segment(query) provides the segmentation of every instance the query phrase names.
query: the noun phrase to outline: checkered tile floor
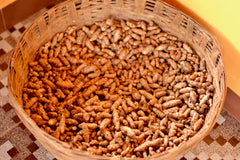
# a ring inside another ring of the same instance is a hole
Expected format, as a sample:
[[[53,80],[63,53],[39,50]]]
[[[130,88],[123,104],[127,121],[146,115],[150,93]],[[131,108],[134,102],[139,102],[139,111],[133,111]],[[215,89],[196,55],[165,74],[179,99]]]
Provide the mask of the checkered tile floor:
[[[0,34],[0,160],[11,160],[9,159],[18,160],[51,160],[55,159],[35,138],[21,122],[13,109],[8,97],[7,72],[7,63],[9,59],[10,53],[16,44],[18,38],[31,23],[36,17],[46,9],[44,9],[39,12],[35,14],[27,19],[17,24],[8,30]],[[224,110],[223,110],[214,128],[197,146],[187,153],[179,157],[178,160],[240,160],[240,123],[232,117]]]

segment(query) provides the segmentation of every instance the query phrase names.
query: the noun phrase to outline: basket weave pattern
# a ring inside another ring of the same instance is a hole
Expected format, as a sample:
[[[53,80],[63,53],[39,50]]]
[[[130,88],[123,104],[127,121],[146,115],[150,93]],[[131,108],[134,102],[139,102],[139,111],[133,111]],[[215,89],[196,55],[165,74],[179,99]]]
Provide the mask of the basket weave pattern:
[[[223,105],[226,92],[226,81],[224,67],[220,48],[215,38],[196,22],[188,16],[163,2],[156,0],[69,0],[58,5],[45,12],[37,19],[33,23],[22,35],[14,50],[9,63],[9,73],[8,71],[10,97],[17,114],[26,126],[42,144],[43,146],[59,159],[89,159],[110,159],[88,154],[85,152],[71,150],[68,145],[52,137],[38,128],[38,127],[30,117],[29,118],[22,108],[22,88],[27,79],[28,67],[28,62],[32,61],[38,48],[58,32],[65,30],[67,26],[77,24],[78,26],[89,25],[97,21],[103,20],[111,16],[118,19],[128,19],[149,21],[151,20],[158,24],[163,30],[178,37],[181,40],[190,44],[195,50],[198,55],[206,60],[208,70],[213,76],[215,91],[213,99],[213,106],[210,110],[206,118],[203,128],[192,138],[188,142],[162,154],[157,154],[150,158],[165,159],[173,159],[190,149],[204,138],[214,125],[221,111]]]

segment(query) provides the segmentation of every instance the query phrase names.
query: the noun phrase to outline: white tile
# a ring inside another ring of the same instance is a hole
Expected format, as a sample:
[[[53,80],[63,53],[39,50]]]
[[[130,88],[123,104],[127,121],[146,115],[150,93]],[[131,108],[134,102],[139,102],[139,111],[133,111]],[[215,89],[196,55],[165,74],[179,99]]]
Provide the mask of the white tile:
[[[15,25],[14,26],[15,29],[17,30],[21,28],[22,26],[23,28],[23,24],[20,22]]]
[[[0,96],[0,106],[3,106],[9,102],[10,101],[6,98],[2,96]]]
[[[9,151],[12,147],[13,149],[13,146],[10,141],[6,141],[5,143],[0,146],[0,160],[10,160],[11,158],[9,154],[6,152]]]
[[[195,154],[194,154],[190,151],[188,152],[183,156],[188,160],[192,160],[197,157],[196,156]]]
[[[234,158],[232,155],[228,154],[227,154],[222,158],[225,160],[233,160]]]
[[[9,103],[12,107],[13,105],[13,104],[10,98],[9,97],[6,101],[6,103]]]
[[[8,82],[8,77],[3,78],[2,80],[0,80],[3,85],[6,86],[7,86]]]
[[[235,158],[236,160],[240,160],[240,154],[236,157]]]
[[[3,32],[0,34],[0,35],[3,39],[7,38],[10,34],[8,30]]]
[[[198,158],[198,159],[202,160],[206,160],[210,157],[208,155],[203,152],[202,152],[197,156]]]
[[[8,95],[9,94],[8,89],[7,87],[3,87],[0,91],[0,95],[3,96],[3,97]]]
[[[34,143],[40,147],[42,146],[40,142],[39,142],[37,139]]]
[[[13,48],[7,41],[3,40],[1,41],[0,42],[0,48],[2,48],[6,53],[10,52]]]
[[[18,40],[20,38],[21,34],[18,30],[16,30],[13,32],[12,33],[11,35],[15,38],[14,39]]]
[[[221,125],[224,123],[226,119],[220,114],[217,121],[218,124]]]
[[[47,152],[45,148],[41,147],[40,147],[35,151],[34,150],[33,155],[39,160],[44,160],[48,159],[47,155],[46,154]]]
[[[24,24],[24,27],[27,29],[32,23],[33,22],[26,22],[28,23]]]
[[[47,153],[46,154],[46,155],[49,160],[53,160],[55,157],[51,154],[49,152]]]
[[[221,157],[216,153],[214,153],[210,158],[213,160],[221,160],[223,158]]]

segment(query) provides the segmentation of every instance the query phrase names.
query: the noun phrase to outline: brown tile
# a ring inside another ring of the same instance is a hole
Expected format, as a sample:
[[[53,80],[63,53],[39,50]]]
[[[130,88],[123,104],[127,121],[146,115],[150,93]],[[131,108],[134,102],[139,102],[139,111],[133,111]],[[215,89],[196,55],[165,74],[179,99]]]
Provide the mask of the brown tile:
[[[209,135],[208,135],[202,140],[209,145],[215,140]]]
[[[31,153],[32,153],[38,149],[39,148],[33,141],[31,144],[27,146],[27,147]]]
[[[15,31],[16,29],[13,27],[15,26],[12,27],[8,29],[11,33]]]
[[[32,154],[30,155],[26,158],[24,159],[27,160],[37,160],[37,158]]]
[[[7,112],[12,109],[12,106],[8,103],[6,104],[1,108],[3,108],[5,112]]]
[[[4,86],[0,81],[0,89],[4,87]]]
[[[227,141],[234,147],[240,142],[234,137],[233,137]]]
[[[27,29],[23,26],[24,27],[19,28],[19,31],[22,33]]]
[[[179,160],[188,160],[184,157],[183,157]]]
[[[32,141],[35,141],[36,139],[32,133],[30,136],[29,136]]]
[[[21,128],[24,130],[26,128],[24,124],[22,123],[20,123],[19,126]]]
[[[12,158],[18,154],[19,153],[17,149],[14,147],[8,151],[7,152],[11,157]]]
[[[222,146],[227,142],[226,139],[225,139],[221,136],[220,136],[215,140]]]
[[[5,61],[4,63],[0,64],[0,69],[3,71],[7,69],[8,65]]]
[[[18,116],[16,114],[13,118],[12,116],[12,120],[16,123],[18,123],[20,120]]]
[[[5,52],[1,47],[0,50],[0,57],[5,54]]]
[[[213,128],[214,129],[215,129],[220,125],[216,123],[215,124]]]
[[[13,48],[16,44],[17,43],[15,39],[10,35],[11,36],[9,36],[6,38],[5,39]]]

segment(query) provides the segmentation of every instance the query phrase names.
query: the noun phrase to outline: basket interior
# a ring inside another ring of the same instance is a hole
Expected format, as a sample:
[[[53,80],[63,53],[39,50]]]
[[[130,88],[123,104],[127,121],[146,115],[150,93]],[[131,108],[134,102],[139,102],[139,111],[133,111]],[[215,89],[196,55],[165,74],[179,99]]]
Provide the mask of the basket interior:
[[[196,22],[188,16],[163,2],[156,0],[85,0],[69,0],[54,7],[44,13],[37,19],[33,23],[24,33],[18,42],[10,59],[9,66],[9,89],[14,108],[23,122],[27,116],[22,107],[22,91],[23,85],[27,79],[28,67],[28,62],[34,59],[37,49],[52,37],[58,32],[63,31],[70,25],[77,24],[80,28],[80,26],[92,24],[97,21],[103,20],[111,16],[118,19],[131,19],[138,20],[153,21],[159,25],[163,30],[176,36],[181,40],[190,44],[201,58],[205,58],[209,72],[213,75],[215,90],[215,94],[213,98],[213,106],[210,110],[207,116],[203,128],[188,142],[179,146],[180,150],[177,152],[182,153],[191,148],[193,144],[200,141],[208,133],[215,123],[219,114],[220,114],[223,104],[226,91],[226,81],[224,67],[220,48],[215,38],[210,34]],[[39,130],[35,131],[30,129],[34,134],[38,131],[44,134],[28,116],[28,121],[24,123],[28,128],[28,125]],[[47,136],[52,141],[58,142],[59,144],[54,144],[54,147],[59,146],[61,142]],[[50,146],[44,146],[48,149]],[[167,156],[167,154],[161,156]]]

